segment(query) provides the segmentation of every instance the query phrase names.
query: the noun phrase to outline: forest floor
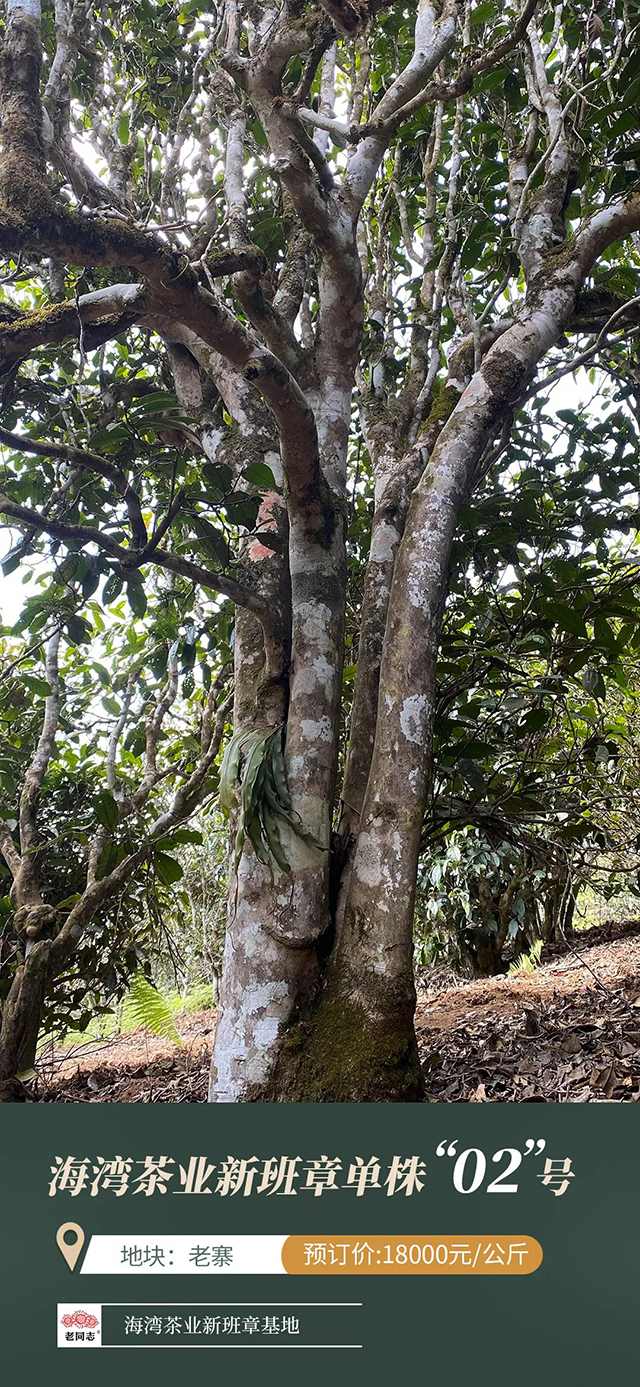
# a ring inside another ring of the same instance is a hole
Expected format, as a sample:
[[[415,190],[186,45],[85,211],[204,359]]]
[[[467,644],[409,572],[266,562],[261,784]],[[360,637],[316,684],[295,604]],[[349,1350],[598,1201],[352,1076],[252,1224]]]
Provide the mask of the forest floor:
[[[640,1100],[640,919],[576,933],[569,945],[554,946],[536,969],[473,982],[455,981],[449,972],[424,970],[418,981],[417,1034],[425,1072],[427,1101],[627,1102]],[[215,1024],[213,1011],[198,1011],[176,1019],[183,1047],[139,1031],[49,1054],[40,1061],[34,1096],[48,1102],[200,1102],[206,1099],[209,1060]]]

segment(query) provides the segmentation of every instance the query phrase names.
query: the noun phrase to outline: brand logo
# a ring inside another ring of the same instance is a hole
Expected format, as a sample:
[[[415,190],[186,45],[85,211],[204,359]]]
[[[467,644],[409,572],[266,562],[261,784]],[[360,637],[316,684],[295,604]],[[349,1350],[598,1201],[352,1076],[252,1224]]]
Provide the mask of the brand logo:
[[[64,1327],[68,1329],[75,1327],[82,1328],[94,1329],[98,1327],[99,1322],[98,1318],[94,1315],[78,1309],[74,1314],[66,1314],[62,1317],[61,1322]]]
[[[57,1339],[58,1347],[100,1347],[101,1337],[101,1305],[87,1305],[79,1307],[75,1304],[58,1305],[58,1330]]]

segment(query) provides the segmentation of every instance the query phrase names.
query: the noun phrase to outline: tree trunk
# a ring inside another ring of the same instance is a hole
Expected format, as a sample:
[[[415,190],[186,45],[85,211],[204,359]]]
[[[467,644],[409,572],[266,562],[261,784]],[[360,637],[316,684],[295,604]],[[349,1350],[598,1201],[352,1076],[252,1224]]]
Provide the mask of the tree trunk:
[[[571,930],[576,904],[576,898],[569,876],[555,877],[545,898],[544,911],[543,939],[547,943],[560,943]]]
[[[460,509],[470,494],[479,463],[489,442],[497,435],[510,404],[557,335],[573,307],[580,269],[551,276],[528,312],[493,345],[446,422],[412,498],[393,571],[380,673],[375,739],[346,900],[343,926],[314,1007],[290,1033],[274,1077],[271,1094],[284,1100],[339,1101],[406,1101],[421,1097],[422,1087],[413,1020],[415,1001],[412,971],[413,913],[421,832],[430,786],[436,661],[452,544]]]

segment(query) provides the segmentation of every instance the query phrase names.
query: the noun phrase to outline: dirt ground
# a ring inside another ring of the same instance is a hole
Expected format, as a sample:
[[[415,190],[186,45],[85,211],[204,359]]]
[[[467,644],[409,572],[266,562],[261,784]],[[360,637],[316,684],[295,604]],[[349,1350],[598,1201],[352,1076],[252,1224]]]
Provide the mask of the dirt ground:
[[[578,934],[569,949],[560,945],[536,971],[453,985],[451,975],[425,974],[420,978],[416,1025],[426,1081],[426,1101],[625,1102],[640,1100],[640,920]],[[215,1022],[213,1012],[202,1011],[177,1020],[183,1048],[140,1031],[42,1058],[33,1096],[48,1102],[205,1102],[208,1068]]]
[[[558,1101],[562,1102],[637,1101],[640,1096],[640,922],[633,922],[633,934],[594,945],[578,933],[573,950],[552,958],[535,971],[470,983],[425,998],[419,1006],[417,1021],[418,1039],[426,1077],[427,1101]]]
[[[175,1018],[175,1025],[182,1041],[182,1046],[139,1030],[103,1042],[93,1041],[69,1051],[59,1050],[52,1056],[48,1052],[39,1063],[34,1096],[42,1101],[103,1102],[206,1102],[208,1071],[215,1027],[215,1012],[204,1010]]]

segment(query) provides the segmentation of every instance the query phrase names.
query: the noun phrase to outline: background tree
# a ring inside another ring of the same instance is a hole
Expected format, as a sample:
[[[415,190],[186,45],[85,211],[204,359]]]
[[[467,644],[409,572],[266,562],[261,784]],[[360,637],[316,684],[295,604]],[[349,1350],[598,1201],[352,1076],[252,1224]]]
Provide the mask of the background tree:
[[[636,441],[634,419],[622,405],[618,385],[612,392],[599,382],[598,405],[604,416],[595,423],[579,411],[538,405],[534,417],[517,420],[499,466],[476,493],[473,510],[461,515],[440,652],[432,801],[425,820],[422,893],[460,869],[463,906],[471,905],[466,872],[477,878],[475,929],[483,919],[483,971],[503,968],[503,950],[528,946],[532,938],[561,939],[571,924],[577,892],[595,876],[602,885],[602,863],[625,862],[628,879],[634,880],[638,815],[637,675],[638,639]],[[517,911],[505,914],[512,886],[529,929],[519,936]],[[426,912],[442,920],[443,902],[436,890]],[[526,894],[539,902],[537,921],[526,907]],[[467,961],[480,968],[474,947]],[[494,875],[497,897],[487,887]]]
[[[454,547],[476,495],[514,435],[523,437],[540,371],[603,358],[633,392],[623,344],[639,319],[636,264],[639,59],[636,10],[619,0],[603,9],[597,37],[582,6],[441,4],[229,3],[216,15],[194,1],[117,6],[61,2],[41,17],[38,0],[8,0],[1,73],[0,248],[7,259],[0,354],[5,384],[4,442],[10,467],[0,510],[23,534],[17,561],[53,542],[55,566],[80,553],[106,604],[124,589],[141,613],[146,590],[184,580],[209,618],[218,596],[234,603],[234,733],[220,774],[233,821],[228,924],[211,1086],[212,1100],[417,1098],[422,1084],[413,1028],[412,930],[418,864],[432,791],[437,658]],[[2,1021],[9,1025],[31,972],[51,970],[70,932],[56,922],[52,939],[35,941]],[[374,480],[375,505],[364,533],[360,469]],[[537,508],[537,466],[522,521]],[[5,862],[20,850],[7,828]],[[546,609],[553,630],[569,618]],[[597,614],[584,608],[587,636]]]
[[[204,652],[208,635],[188,621],[183,639],[157,641],[172,619],[180,622],[178,594],[173,591],[173,614],[164,602],[149,607],[144,629],[117,602],[106,626],[97,603],[86,603],[84,618],[64,613],[65,599],[73,608],[78,591],[67,565],[64,587],[51,581],[42,597],[31,597],[19,625],[40,628],[28,644],[13,637],[0,652],[1,785],[5,815],[0,825],[5,890],[0,905],[2,919],[0,1073],[5,1096],[19,1094],[13,1079],[33,1066],[38,1035],[85,1029],[92,1017],[112,1010],[131,978],[160,954],[176,954],[162,915],[177,911],[170,887],[184,875],[174,850],[203,839],[196,831],[178,827],[217,790],[216,759],[231,704],[223,689],[230,669],[224,664],[213,677]],[[202,656],[197,692],[192,668],[197,649]],[[85,648],[89,612],[95,621],[90,652]]]

